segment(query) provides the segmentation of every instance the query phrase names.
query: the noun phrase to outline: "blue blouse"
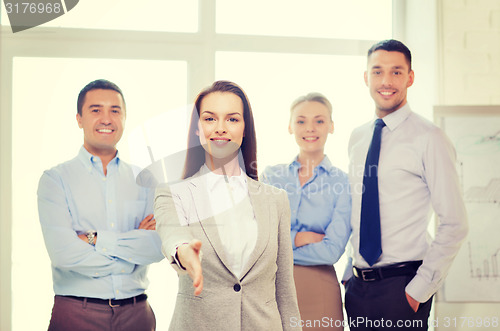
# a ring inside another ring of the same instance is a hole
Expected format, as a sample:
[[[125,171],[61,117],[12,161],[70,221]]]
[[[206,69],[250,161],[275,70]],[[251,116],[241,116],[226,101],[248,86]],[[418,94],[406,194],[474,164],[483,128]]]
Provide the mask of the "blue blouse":
[[[332,165],[326,154],[324,159],[314,170],[313,176],[301,187],[298,172],[301,166],[296,157],[291,164],[283,164],[267,167],[262,174],[262,181],[285,190],[288,194],[291,212],[291,235],[294,257],[294,264],[301,265],[332,265],[337,262],[344,252],[346,245],[351,233],[350,219],[351,213],[351,201],[349,183],[347,174]],[[297,232],[308,231],[325,234],[321,242],[308,244],[300,247],[295,247],[295,237]]]

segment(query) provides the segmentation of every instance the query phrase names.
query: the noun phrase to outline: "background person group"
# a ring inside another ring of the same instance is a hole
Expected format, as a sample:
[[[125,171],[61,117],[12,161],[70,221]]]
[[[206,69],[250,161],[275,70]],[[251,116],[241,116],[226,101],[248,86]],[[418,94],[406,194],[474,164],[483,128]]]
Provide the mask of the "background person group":
[[[347,268],[344,277],[348,318],[421,321],[422,325],[411,329],[426,331],[432,297],[439,287],[467,232],[466,216],[455,168],[455,154],[452,145],[439,128],[411,111],[405,93],[414,81],[410,50],[397,40],[387,40],[376,44],[369,50],[365,80],[375,104],[375,119],[353,131],[349,144],[349,176],[331,164],[324,152],[326,137],[334,131],[331,103],[322,94],[312,93],[298,99],[292,104],[288,131],[295,136],[300,153],[291,163],[266,168],[258,182],[255,129],[250,102],[241,88],[232,82],[218,81],[198,94],[192,114],[183,182],[158,188],[152,217],[152,190],[137,185],[131,167],[119,158],[116,145],[121,137],[126,113],[123,95],[116,85],[102,79],[88,84],[79,94],[77,120],[84,133],[84,144],[76,158],[45,172],[41,179],[38,192],[40,220],[53,271],[55,299],[49,330],[86,330],[91,325],[100,330],[155,330],[155,318],[145,296],[147,264],[160,261],[164,255],[179,274],[179,289],[170,330],[285,330],[292,329],[291,320],[317,320],[327,316],[334,321],[343,321],[340,289],[333,265],[343,253],[349,237],[352,248],[352,265]],[[438,216],[439,222],[434,241],[427,234],[431,205]],[[352,330],[373,330],[369,325],[351,325]]]

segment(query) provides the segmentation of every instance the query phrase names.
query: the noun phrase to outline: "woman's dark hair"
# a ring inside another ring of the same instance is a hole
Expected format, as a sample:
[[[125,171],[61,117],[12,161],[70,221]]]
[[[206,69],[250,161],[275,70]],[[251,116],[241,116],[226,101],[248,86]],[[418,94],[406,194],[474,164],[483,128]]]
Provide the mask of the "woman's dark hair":
[[[200,143],[199,137],[196,133],[198,129],[198,124],[200,116],[200,109],[202,101],[207,95],[217,92],[222,93],[233,93],[241,99],[243,105],[244,135],[240,149],[244,164],[244,169],[247,175],[253,179],[258,180],[256,139],[255,128],[252,110],[248,98],[242,88],[233,82],[223,80],[214,82],[211,86],[206,88],[199,93],[195,101],[191,117],[188,135],[188,148],[185,161],[183,174],[182,178],[185,179],[194,175],[205,162],[205,151]]]

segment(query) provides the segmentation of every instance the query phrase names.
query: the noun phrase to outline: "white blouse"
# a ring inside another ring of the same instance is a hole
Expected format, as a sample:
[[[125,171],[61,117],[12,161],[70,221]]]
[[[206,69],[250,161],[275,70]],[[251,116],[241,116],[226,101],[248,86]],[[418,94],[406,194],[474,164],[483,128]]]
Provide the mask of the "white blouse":
[[[258,226],[248,192],[246,173],[240,167],[240,175],[230,177],[213,173],[205,164],[200,170],[201,177],[205,180],[207,192],[206,196],[210,203],[211,215],[203,215],[202,219],[210,217],[214,217],[216,222],[220,239],[225,251],[231,271],[240,278],[242,270],[249,258],[256,245],[258,230]],[[183,268],[176,257],[176,250],[171,253],[179,267]],[[179,243],[176,248],[179,246],[184,243]],[[200,260],[202,256],[202,252],[200,252]]]
[[[241,272],[250,255],[254,249],[257,241],[258,227],[248,193],[246,173],[240,168],[241,175],[237,176],[228,177],[224,175],[215,174],[204,165],[201,172],[205,174],[206,181],[207,193],[218,228],[219,235],[229,261],[230,267],[233,272],[237,277],[241,277]]]

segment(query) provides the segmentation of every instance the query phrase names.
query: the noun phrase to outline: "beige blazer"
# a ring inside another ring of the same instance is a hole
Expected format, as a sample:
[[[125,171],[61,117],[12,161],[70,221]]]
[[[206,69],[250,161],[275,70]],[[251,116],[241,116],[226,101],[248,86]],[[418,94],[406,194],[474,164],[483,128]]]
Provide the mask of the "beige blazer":
[[[299,327],[292,328],[300,319],[293,277],[293,256],[290,235],[290,210],[286,192],[247,177],[248,191],[258,225],[258,235],[256,245],[239,278],[230,270],[214,217],[200,219],[199,215],[211,215],[204,180],[199,173],[183,182],[158,188],[155,199],[155,215],[157,222],[157,230],[162,240],[162,251],[179,275],[179,287],[174,311],[169,330],[193,330],[299,330]],[[180,270],[171,255],[177,244],[189,241],[194,238],[202,241],[202,264],[204,280],[203,290],[200,296],[194,296],[192,282],[188,274]]]

